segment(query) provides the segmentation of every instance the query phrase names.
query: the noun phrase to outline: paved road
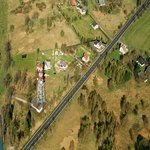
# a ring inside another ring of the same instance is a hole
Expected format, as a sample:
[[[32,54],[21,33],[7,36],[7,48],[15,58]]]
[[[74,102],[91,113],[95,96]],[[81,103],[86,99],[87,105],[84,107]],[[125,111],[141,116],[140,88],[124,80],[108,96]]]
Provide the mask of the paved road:
[[[117,42],[119,39],[133,22],[134,22],[136,15],[137,17],[148,4],[149,4],[150,0],[146,0],[143,4],[137,11],[128,21],[121,30],[110,44],[106,47],[104,52],[99,56],[93,64],[88,70],[81,78],[74,87],[66,96],[62,101],[56,108],[53,112],[47,119],[43,124],[35,133],[31,138],[24,146],[22,149],[23,150],[29,150],[34,146],[41,136],[45,131],[52,123],[53,121],[60,113],[65,107],[75,94],[81,87],[89,77],[91,74],[97,67],[100,63],[106,56],[107,54]]]

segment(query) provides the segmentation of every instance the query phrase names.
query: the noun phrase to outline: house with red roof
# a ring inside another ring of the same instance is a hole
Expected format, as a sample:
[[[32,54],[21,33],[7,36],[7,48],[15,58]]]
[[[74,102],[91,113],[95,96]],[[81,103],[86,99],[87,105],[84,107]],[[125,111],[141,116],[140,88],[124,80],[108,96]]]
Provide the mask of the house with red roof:
[[[89,55],[86,51],[83,55],[82,60],[83,61],[87,63],[89,60]]]
[[[76,4],[75,0],[70,0],[70,4],[73,6],[77,5]]]

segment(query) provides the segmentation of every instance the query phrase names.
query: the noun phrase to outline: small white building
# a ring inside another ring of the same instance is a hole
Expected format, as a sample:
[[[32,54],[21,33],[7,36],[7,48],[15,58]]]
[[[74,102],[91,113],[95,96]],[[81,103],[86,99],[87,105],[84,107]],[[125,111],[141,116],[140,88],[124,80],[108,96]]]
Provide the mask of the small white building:
[[[128,49],[125,44],[121,43],[120,49],[119,50],[123,55],[127,53],[128,51]]]
[[[34,108],[39,114],[43,109],[42,103],[41,105],[40,103],[36,106],[35,107],[33,103],[31,103],[32,108]]]
[[[44,63],[44,70],[50,70],[51,68],[51,64],[50,60],[45,60]]]
[[[94,20],[92,23],[92,28],[95,30],[99,28],[99,26]]]

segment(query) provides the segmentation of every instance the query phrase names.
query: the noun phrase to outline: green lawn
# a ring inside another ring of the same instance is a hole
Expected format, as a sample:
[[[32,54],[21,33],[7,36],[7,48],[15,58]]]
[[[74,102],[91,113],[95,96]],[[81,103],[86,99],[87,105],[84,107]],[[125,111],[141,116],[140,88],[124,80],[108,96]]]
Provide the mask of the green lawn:
[[[84,52],[89,52],[90,54],[90,60],[93,60],[96,56],[96,54],[91,50],[85,46],[83,45],[82,45],[78,46],[78,47],[75,54],[77,57],[82,57]]]
[[[61,11],[67,20],[67,18],[70,18],[70,21],[76,17],[77,18],[81,15],[79,13],[76,9],[76,7],[69,7],[71,6],[65,7],[64,5],[64,8],[63,6]]]
[[[93,29],[91,25],[93,20],[89,15],[85,15],[87,16],[83,16],[82,19],[78,20],[74,22],[73,21],[73,25],[77,33],[87,39],[96,39],[96,37],[102,37],[104,41],[107,41],[108,40],[106,36],[102,33],[102,31],[98,29],[96,30]]]
[[[150,6],[143,15],[137,20],[136,21],[127,31],[123,37],[122,39],[129,47],[130,48],[137,49],[135,50],[149,51],[150,45],[150,14],[149,16],[150,12]]]
[[[111,55],[112,59],[119,60],[120,60],[120,58],[121,54],[120,54],[119,50],[114,50]]]
[[[16,70],[22,70],[33,71],[34,72],[36,68],[37,53],[28,53],[26,58],[22,58],[21,54],[15,55],[13,59],[15,62],[13,69]]]
[[[3,79],[6,74],[6,72],[4,68],[5,56],[4,45],[6,41],[7,31],[7,17],[8,13],[7,15],[8,5],[7,0],[0,0],[0,55],[1,53],[0,62],[0,95],[4,92]]]

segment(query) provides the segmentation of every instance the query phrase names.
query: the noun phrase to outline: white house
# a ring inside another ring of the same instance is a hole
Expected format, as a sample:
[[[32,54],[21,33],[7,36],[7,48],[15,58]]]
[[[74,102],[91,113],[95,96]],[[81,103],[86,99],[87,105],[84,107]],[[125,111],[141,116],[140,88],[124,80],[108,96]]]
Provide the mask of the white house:
[[[102,45],[102,41],[98,41],[98,40],[94,42],[94,47],[97,47],[95,48],[100,49]]]
[[[123,55],[127,53],[128,51],[128,49],[125,44],[121,43],[120,49],[119,50]]]
[[[39,114],[43,109],[42,103],[41,105],[39,102],[38,106],[34,106],[34,105],[35,104],[31,103],[32,108],[34,108]]]
[[[76,7],[76,8],[82,15],[86,14],[86,10],[80,5],[78,4]]]
[[[51,68],[51,64],[50,60],[45,60],[44,63],[44,70],[50,70]]]
[[[99,26],[94,20],[92,23],[92,28],[95,30],[99,28]]]
[[[86,51],[83,55],[82,60],[83,61],[87,63],[89,61],[89,57],[90,58],[88,53]]]

